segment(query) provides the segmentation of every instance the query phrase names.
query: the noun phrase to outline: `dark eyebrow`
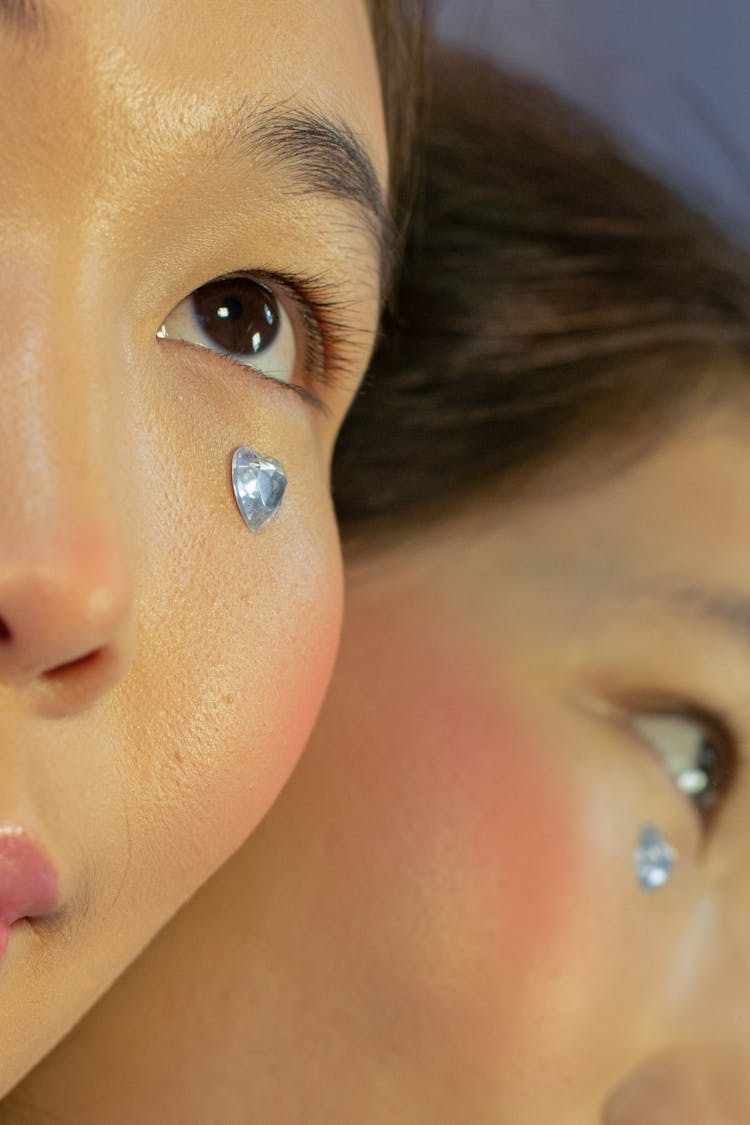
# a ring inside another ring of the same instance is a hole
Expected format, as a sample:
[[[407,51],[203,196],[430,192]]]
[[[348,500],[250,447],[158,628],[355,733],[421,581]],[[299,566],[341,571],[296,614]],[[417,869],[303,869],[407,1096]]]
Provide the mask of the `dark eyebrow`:
[[[347,122],[334,119],[311,109],[279,106],[253,111],[243,104],[212,130],[211,139],[215,153],[285,166],[301,191],[330,196],[355,207],[373,239],[377,256],[381,301],[385,296],[392,272],[395,247],[395,229],[383,188],[367,149]],[[24,38],[42,38],[46,35],[50,15],[47,0],[0,0],[0,23]]]
[[[310,109],[281,107],[252,111],[243,106],[230,120],[221,122],[222,133],[229,127],[229,131],[219,138],[218,151],[222,154],[283,166],[301,192],[325,195],[341,201],[354,208],[374,242],[379,270],[381,296],[385,293],[392,267],[395,240],[393,224],[383,189],[370,156],[361,140],[345,121],[333,119]]]

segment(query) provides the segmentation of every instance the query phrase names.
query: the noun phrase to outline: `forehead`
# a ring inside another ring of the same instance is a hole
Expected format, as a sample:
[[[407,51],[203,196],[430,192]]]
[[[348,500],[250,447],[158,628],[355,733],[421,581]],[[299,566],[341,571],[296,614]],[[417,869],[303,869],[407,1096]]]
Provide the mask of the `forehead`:
[[[747,564],[750,553],[750,428],[722,409],[691,418],[653,450],[610,478],[599,479],[594,470],[590,482],[564,496],[519,508],[517,523],[549,548],[550,576],[577,573],[589,590],[608,590],[622,579],[679,570],[686,575],[710,573],[720,580],[747,587]],[[544,556],[539,552],[540,566],[544,566]]]
[[[104,5],[97,0],[1,0],[0,5],[0,89],[5,107],[0,128],[5,146],[29,149],[35,142],[76,168],[96,156],[114,161],[119,150],[126,150],[129,158],[150,147],[161,155],[213,129],[240,103],[256,107],[311,105],[322,114],[345,120],[369,151],[377,170],[384,179],[386,158],[377,72],[366,6],[359,0],[226,0],[219,5],[199,0],[118,0]],[[31,19],[21,19],[23,10],[31,11]]]
[[[431,525],[420,539],[410,539],[394,552],[403,573],[422,581],[427,573],[450,575],[450,588],[459,602],[477,601],[487,614],[496,605],[507,615],[510,601],[524,619],[530,619],[530,607],[539,602],[542,619],[548,622],[549,599],[560,598],[586,613],[614,605],[659,607],[672,603],[683,612],[698,610],[716,618],[718,604],[747,605],[746,617],[750,629],[750,424],[720,408],[688,421],[648,454],[614,475],[602,476],[593,465],[589,481],[578,475],[576,487],[549,495],[497,502],[467,498],[463,511],[455,511],[447,523]],[[388,581],[396,568],[384,568],[376,551],[377,570],[363,553],[357,572],[365,582]]]

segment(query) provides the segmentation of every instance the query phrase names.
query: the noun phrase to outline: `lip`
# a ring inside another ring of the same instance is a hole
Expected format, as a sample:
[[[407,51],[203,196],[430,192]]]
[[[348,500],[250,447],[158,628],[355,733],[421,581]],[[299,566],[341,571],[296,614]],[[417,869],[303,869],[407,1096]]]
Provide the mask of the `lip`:
[[[52,912],[57,909],[59,901],[58,876],[54,866],[41,846],[31,838],[21,826],[0,822],[0,929],[9,929],[13,923],[21,919],[38,917]]]

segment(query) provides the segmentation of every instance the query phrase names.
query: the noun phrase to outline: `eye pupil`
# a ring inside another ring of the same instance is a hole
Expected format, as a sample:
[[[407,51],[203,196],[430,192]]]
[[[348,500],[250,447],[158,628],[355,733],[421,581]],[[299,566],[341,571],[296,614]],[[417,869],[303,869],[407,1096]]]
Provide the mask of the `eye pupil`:
[[[704,739],[701,745],[696,766],[708,775],[710,778],[717,777],[720,772],[720,766],[716,749],[709,740]]]
[[[705,792],[705,802],[709,807],[715,804],[722,787],[727,783],[730,771],[713,743],[707,739],[703,739],[697,758],[696,767],[706,778]]]
[[[279,309],[275,297],[265,286],[249,278],[233,278],[210,282],[196,290],[192,297],[194,313],[206,335],[220,348],[228,353],[250,356],[258,355],[273,344],[279,332]]]

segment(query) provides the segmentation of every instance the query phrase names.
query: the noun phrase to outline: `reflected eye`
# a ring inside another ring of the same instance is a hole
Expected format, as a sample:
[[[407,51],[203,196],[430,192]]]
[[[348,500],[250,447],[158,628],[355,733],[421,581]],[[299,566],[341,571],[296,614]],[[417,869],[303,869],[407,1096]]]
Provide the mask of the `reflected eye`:
[[[709,819],[715,816],[722,800],[726,797],[733,783],[736,771],[736,755],[734,741],[723,723],[707,715],[670,712],[642,713],[633,720],[634,727],[660,755],[679,790],[692,800],[702,815]]]
[[[292,320],[283,305],[270,288],[252,277],[231,276],[211,281],[195,290],[172,310],[158,331],[156,336],[190,342],[227,356],[277,381],[291,384],[297,365],[297,344]]]

